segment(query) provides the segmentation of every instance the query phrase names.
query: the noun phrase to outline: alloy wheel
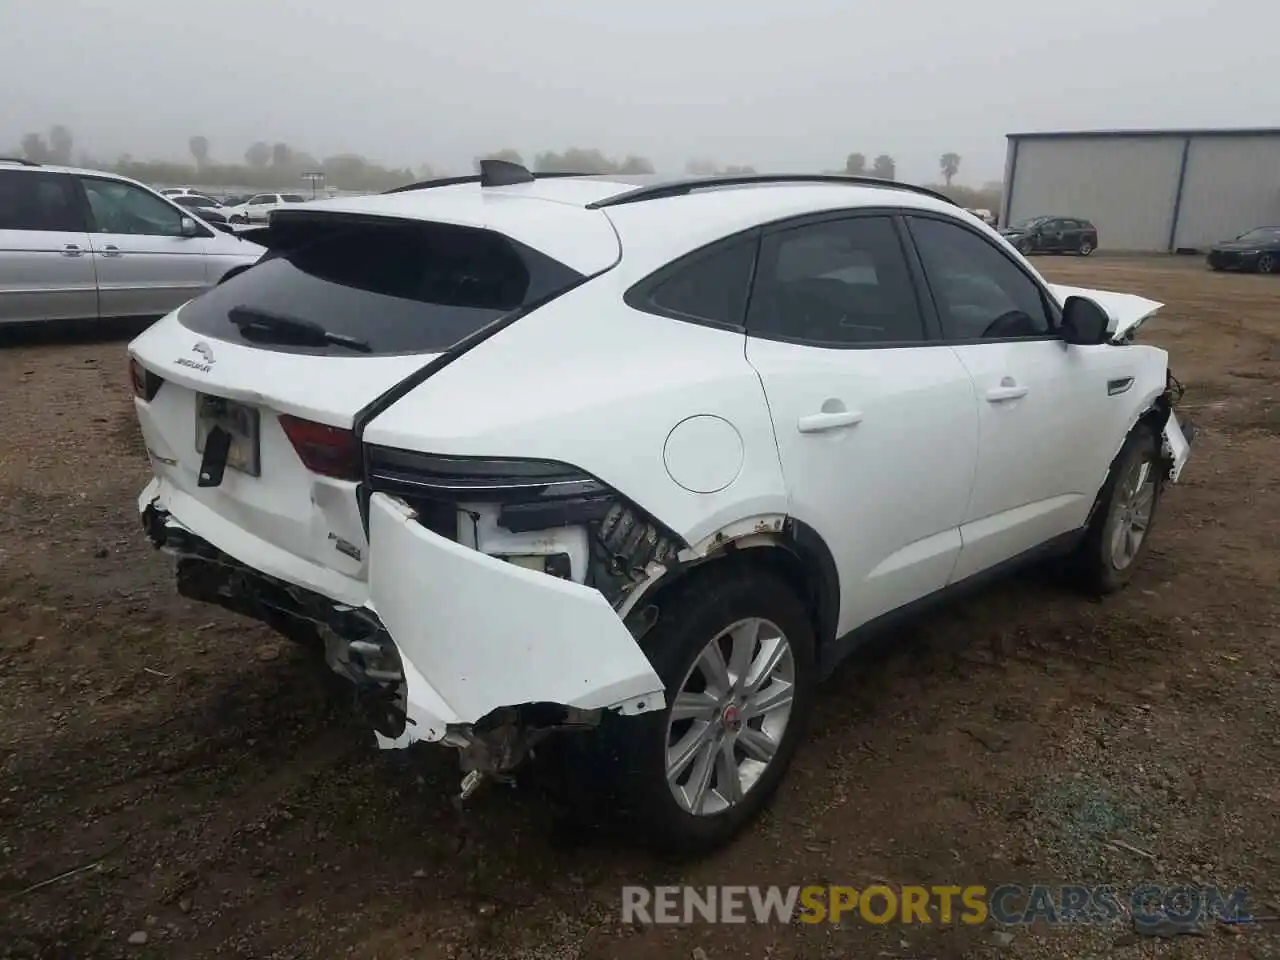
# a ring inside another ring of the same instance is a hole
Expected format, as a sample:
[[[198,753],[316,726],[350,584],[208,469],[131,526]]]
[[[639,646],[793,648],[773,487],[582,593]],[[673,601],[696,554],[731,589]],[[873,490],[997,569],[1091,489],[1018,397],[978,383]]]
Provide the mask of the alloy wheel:
[[[779,627],[760,617],[735,622],[707,643],[682,681],[670,710],[665,739],[666,776],[670,790],[683,810],[696,816],[710,816],[722,813],[740,802],[774,760],[790,722],[796,682],[796,662],[790,643]]]
[[[1111,557],[1113,566],[1118,570],[1124,570],[1134,562],[1140,550],[1153,516],[1156,492],[1156,474],[1151,461],[1145,458],[1134,465],[1116,488],[1116,520],[1111,540]]]

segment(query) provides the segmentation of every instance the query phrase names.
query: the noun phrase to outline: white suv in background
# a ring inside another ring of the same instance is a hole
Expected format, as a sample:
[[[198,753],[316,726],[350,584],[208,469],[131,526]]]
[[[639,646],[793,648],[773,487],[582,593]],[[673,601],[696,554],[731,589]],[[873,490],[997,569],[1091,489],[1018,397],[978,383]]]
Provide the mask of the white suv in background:
[[[224,212],[230,222],[234,224],[266,223],[272,211],[283,205],[307,202],[307,198],[299,194],[287,194],[268,193],[254,195],[242,204],[225,208]]]
[[[433,741],[460,749],[464,797],[486,776],[508,776],[540,740],[562,730],[598,726],[599,763],[582,768],[619,786],[617,795],[657,844],[705,849],[730,839],[768,799],[792,758],[818,682],[863,638],[923,606],[1031,559],[1063,553],[1091,588],[1112,591],[1130,577],[1167,481],[1176,480],[1190,452],[1164,350],[1132,342],[1135,330],[1161,305],[1137,296],[1051,286],[992,229],[931,191],[862,178],[759,176],[666,181],[619,176],[537,177],[514,165],[486,160],[481,174],[276,212],[269,256],[151,328],[130,345],[137,410],[156,476],[137,501],[149,536],[177,557],[180,592],[252,616],[323,650],[332,667],[355,682],[383,747]]]
[[[162,316],[219,282],[230,271],[253,264],[265,252],[262,247],[213,228],[195,211],[186,209],[140,183],[112,173],[37,164],[30,161],[0,160],[0,323],[105,319]]]

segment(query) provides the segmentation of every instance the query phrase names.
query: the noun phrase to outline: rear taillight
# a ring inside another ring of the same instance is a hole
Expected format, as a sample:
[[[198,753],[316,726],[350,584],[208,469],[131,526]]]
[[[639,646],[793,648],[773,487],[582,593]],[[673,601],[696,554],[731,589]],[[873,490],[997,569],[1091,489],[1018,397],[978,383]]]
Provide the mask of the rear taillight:
[[[154,398],[164,381],[161,377],[148,370],[139,363],[136,358],[131,357],[129,362],[132,387],[135,396],[149,402]]]
[[[361,478],[362,466],[359,442],[353,431],[337,428],[292,416],[281,414],[279,421],[286,435],[306,468],[315,473],[337,479],[356,481]]]

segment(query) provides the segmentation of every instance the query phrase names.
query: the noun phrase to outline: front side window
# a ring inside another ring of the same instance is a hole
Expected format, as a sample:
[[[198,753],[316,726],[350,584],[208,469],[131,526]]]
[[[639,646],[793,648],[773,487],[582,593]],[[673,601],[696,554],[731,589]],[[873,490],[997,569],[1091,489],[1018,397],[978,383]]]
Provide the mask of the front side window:
[[[274,195],[259,195],[252,198],[249,202],[250,205],[260,205],[274,203],[275,199]]]
[[[1039,337],[1052,334],[1052,322],[1040,289],[1035,282],[992,244],[960,225],[930,218],[913,217],[908,221],[947,339],[974,340],[998,338]]]
[[[182,237],[182,212],[139,186],[122,182],[92,178],[81,178],[92,216],[94,231],[102,233],[165,236]]]
[[[74,185],[70,177],[62,175],[0,170],[0,230],[48,231],[52,232],[83,231],[84,227],[75,200]]]
[[[924,326],[907,262],[894,224],[888,217],[868,216],[810,224],[767,235],[762,242],[747,324],[751,335],[836,347],[876,344],[915,343],[925,340]]]

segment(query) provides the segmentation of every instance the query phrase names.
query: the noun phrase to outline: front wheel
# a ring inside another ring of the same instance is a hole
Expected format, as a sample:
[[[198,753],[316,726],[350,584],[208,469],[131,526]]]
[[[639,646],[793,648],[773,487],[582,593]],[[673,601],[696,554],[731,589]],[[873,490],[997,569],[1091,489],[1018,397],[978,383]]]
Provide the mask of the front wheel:
[[[1098,593],[1110,593],[1123,587],[1130,579],[1136,562],[1145,550],[1164,486],[1165,468],[1158,438],[1148,425],[1140,423],[1132,430],[1113,462],[1088,529],[1075,558],[1077,568],[1086,587]]]
[[[1018,251],[1025,256],[1031,255],[1033,251],[1033,245],[1030,240],[1022,240],[1017,245]]]
[[[1276,257],[1270,253],[1263,253],[1258,258],[1256,266],[1258,272],[1262,274],[1270,274],[1276,271]]]
[[[232,215],[229,222],[233,224],[244,225],[249,223],[247,216],[236,214],[238,215]]]
[[[811,703],[816,679],[813,630],[807,612],[790,588],[773,575],[748,568],[725,569],[697,578],[660,606],[660,621],[644,639],[646,653],[665,686],[667,706],[663,711],[631,717],[610,717],[607,735],[613,742],[619,799],[653,845],[670,852],[701,853],[727,843],[760,812],[777,788],[795,753]]]

